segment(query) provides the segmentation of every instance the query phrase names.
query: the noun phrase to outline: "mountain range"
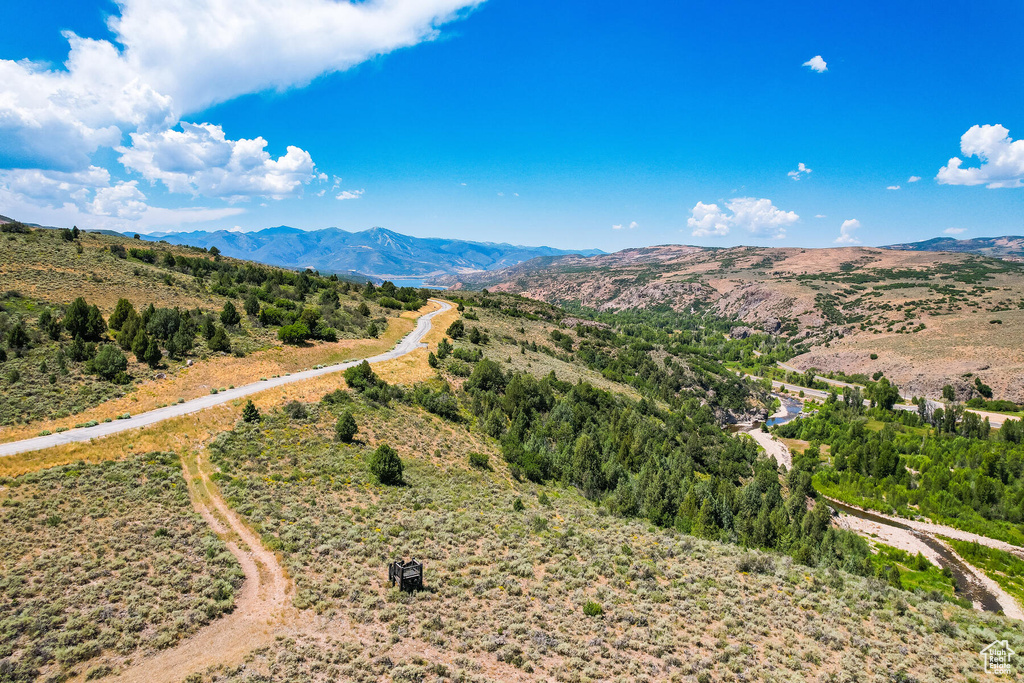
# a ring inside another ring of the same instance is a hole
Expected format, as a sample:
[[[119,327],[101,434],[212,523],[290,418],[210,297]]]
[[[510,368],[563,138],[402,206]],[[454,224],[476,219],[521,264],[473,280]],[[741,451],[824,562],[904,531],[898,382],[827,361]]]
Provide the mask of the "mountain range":
[[[323,273],[358,274],[380,278],[429,278],[449,274],[465,274],[504,268],[538,257],[578,254],[586,256],[604,253],[594,249],[571,251],[545,247],[531,247],[500,243],[476,242],[452,239],[412,237],[379,227],[357,232],[349,232],[336,228],[307,231],[285,226],[280,226],[254,232],[204,231],[149,234],[141,237],[150,240],[160,240],[175,244],[209,248],[216,247],[226,256],[247,259],[290,268],[311,268]]]
[[[909,251],[937,251],[974,253],[992,257],[1015,261],[1024,261],[1024,237],[1018,236],[1003,236],[999,237],[966,239],[960,240],[947,237],[935,238],[918,242],[889,245],[881,248],[894,250]]]

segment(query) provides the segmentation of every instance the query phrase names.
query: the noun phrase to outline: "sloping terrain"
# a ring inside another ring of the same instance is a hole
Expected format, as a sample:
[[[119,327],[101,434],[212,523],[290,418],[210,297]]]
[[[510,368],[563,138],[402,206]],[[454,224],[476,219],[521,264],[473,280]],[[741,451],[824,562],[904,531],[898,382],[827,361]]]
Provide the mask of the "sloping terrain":
[[[981,255],[1015,261],[1024,261],[1024,237],[1018,236],[1003,236],[990,238],[976,238],[960,240],[948,237],[931,239],[917,242],[889,245],[882,247],[886,249],[914,251],[934,251],[975,253]]]
[[[378,227],[354,233],[335,228],[307,231],[281,226],[255,232],[243,233],[227,231],[153,234],[144,238],[209,248],[216,247],[225,255],[293,268],[310,268],[329,273],[355,273],[382,278],[428,277],[444,274],[499,269],[541,256],[568,254],[573,252],[546,247],[530,247],[449,239],[411,237]],[[583,254],[601,253],[596,250],[582,250]]]
[[[681,246],[658,246],[587,258],[573,256],[539,259],[503,270],[441,279],[448,284],[518,293],[532,298],[562,304],[575,304],[598,311],[669,307],[677,311],[704,310],[791,340],[803,354],[792,361],[796,367],[870,374],[881,371],[910,395],[939,396],[945,383],[959,387],[960,399],[969,398],[975,376],[991,386],[997,398],[1024,402],[1024,349],[1018,341],[1024,331],[1024,266],[971,254],[901,251],[858,247],[819,249],[735,247],[726,250]]]

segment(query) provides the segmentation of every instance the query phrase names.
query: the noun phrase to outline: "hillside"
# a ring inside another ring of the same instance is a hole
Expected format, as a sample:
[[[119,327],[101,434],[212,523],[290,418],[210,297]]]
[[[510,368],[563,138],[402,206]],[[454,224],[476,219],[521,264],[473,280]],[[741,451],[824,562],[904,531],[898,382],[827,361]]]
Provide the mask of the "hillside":
[[[1024,237],[1018,236],[1004,236],[991,238],[976,238],[960,240],[945,237],[910,243],[889,245],[881,248],[887,249],[910,251],[934,251],[972,253],[1019,262],[1024,260]]]
[[[357,346],[389,348],[412,322],[402,317],[423,306],[429,293],[412,289],[356,287],[345,281],[212,255],[204,249],[142,242],[119,236],[33,228],[6,221],[0,234],[0,407],[0,440],[115,418],[206,394],[231,386],[343,359]]]
[[[13,682],[66,678],[177,683],[181,681],[329,680],[797,680],[801,679],[990,680],[975,653],[998,636],[1024,648],[1014,621],[963,605],[934,565],[896,554],[872,555],[866,542],[831,525],[826,507],[805,501],[807,471],[784,476],[745,438],[719,429],[713,408],[757,402],[756,389],[711,362],[712,357],[774,352],[765,335],[730,341],[719,329],[676,333],[659,322],[600,325],[538,302],[510,296],[454,293],[455,310],[428,339],[430,353],[334,377],[324,376],[253,396],[258,415],[247,421],[239,404],[172,421],[153,430],[55,449],[49,469],[34,472],[29,458],[15,456],[0,483],[0,530],[7,541],[0,566],[0,632],[6,640],[0,664]],[[388,561],[415,557],[424,562],[426,590],[406,595],[386,583]],[[403,464],[397,482],[384,483],[378,463],[392,451]],[[933,587],[912,590],[925,575]],[[348,419],[355,434],[337,429]]]
[[[328,273],[357,273],[385,279],[394,278],[423,278],[447,274],[499,269],[541,256],[561,255],[573,252],[545,247],[529,247],[448,239],[411,237],[378,227],[355,233],[335,228],[309,231],[282,226],[248,233],[221,231],[213,232],[165,233],[143,236],[147,240],[162,240],[173,244],[190,245],[206,248],[217,247],[224,255],[292,268],[309,268]],[[601,253],[595,250],[581,250],[586,255]]]
[[[587,258],[572,256],[537,259],[498,271],[441,279],[448,284],[518,293],[537,299],[602,311],[669,307],[677,311],[708,311],[791,340],[801,353],[791,363],[800,368],[871,375],[880,371],[899,385],[906,395],[940,396],[943,385],[953,384],[962,400],[969,398],[975,376],[991,386],[997,398],[1024,402],[1024,351],[1018,341],[1024,329],[1024,268],[1016,264],[971,254],[901,251],[858,247],[819,249],[741,247],[721,249],[669,245],[629,250]]]

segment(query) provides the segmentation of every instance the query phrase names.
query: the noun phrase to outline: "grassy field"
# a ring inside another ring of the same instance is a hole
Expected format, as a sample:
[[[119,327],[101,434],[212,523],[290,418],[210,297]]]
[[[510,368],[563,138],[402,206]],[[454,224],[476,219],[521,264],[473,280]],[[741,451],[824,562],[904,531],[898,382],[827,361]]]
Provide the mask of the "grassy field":
[[[973,654],[997,635],[1024,641],[1008,621],[840,573],[801,567],[784,558],[708,542],[609,515],[571,489],[513,481],[488,438],[409,406],[376,407],[357,398],[347,405],[356,413],[359,443],[349,446],[330,440],[336,410],[310,405],[307,418],[296,420],[276,411],[258,427],[240,426],[216,439],[209,451],[223,473],[218,484],[233,507],[280,552],[297,586],[297,605],[322,616],[319,633],[279,640],[275,647],[253,654],[245,671],[220,670],[217,680],[245,680],[251,670],[311,680],[417,680],[438,676],[461,680],[658,680],[697,677],[701,680],[793,680],[844,675],[868,680],[904,671],[922,681],[984,676]],[[411,597],[385,585],[387,561],[412,556],[426,562],[427,590]],[[367,455],[381,442],[395,446],[405,463],[405,485],[382,487],[367,473]],[[469,466],[469,452],[488,453],[491,470]],[[364,646],[356,648],[345,636],[357,631]]]
[[[6,681],[63,680],[77,673],[98,677],[129,657],[168,647],[233,608],[235,593],[241,583],[241,571],[234,557],[191,508],[177,455],[162,453],[149,453],[102,464],[74,464],[12,478],[0,478],[0,655],[0,679]]]

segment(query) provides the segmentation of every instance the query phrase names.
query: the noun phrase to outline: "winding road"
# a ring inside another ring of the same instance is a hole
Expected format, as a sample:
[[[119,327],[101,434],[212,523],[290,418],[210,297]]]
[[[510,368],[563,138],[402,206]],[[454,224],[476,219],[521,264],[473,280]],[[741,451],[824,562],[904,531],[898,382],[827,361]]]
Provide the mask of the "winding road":
[[[59,433],[0,444],[0,457],[45,449],[69,443],[82,442],[152,425],[169,419],[193,413],[273,388],[328,374],[339,372],[359,364],[365,360],[372,364],[399,358],[425,346],[421,341],[431,328],[431,318],[451,309],[451,304],[437,299],[430,299],[442,307],[418,318],[416,327],[391,350],[370,358],[355,360],[277,377],[230,389],[154,410],[125,419],[83,428],[78,428]]]

